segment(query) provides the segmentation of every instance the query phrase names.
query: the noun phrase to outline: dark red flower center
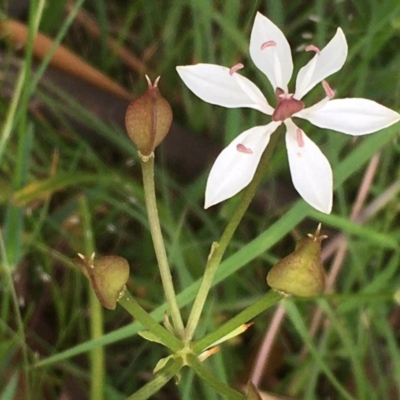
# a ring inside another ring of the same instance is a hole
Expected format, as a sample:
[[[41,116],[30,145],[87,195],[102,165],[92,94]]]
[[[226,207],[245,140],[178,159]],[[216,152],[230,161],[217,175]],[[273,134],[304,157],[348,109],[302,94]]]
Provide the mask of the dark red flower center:
[[[302,110],[305,106],[303,102],[299,100],[294,99],[291,95],[286,94],[282,89],[278,88],[277,87],[276,92],[277,105],[272,115],[272,121],[283,121],[287,119],[292,117],[292,115]]]

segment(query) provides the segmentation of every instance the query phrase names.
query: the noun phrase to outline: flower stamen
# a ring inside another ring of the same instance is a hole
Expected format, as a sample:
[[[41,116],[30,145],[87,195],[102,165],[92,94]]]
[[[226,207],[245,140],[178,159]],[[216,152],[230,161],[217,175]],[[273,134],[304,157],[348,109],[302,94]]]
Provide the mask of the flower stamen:
[[[261,50],[263,50],[269,47],[273,47],[276,46],[276,42],[272,40],[265,42],[261,45]]]
[[[313,45],[308,45],[307,47],[306,45],[305,51],[310,52],[308,51],[313,51],[317,54],[320,54],[321,51],[320,50],[317,46]]]
[[[305,143],[304,141],[303,134],[302,130],[299,128],[297,128],[296,133],[296,139],[299,147],[304,147]]]
[[[253,151],[249,148],[248,148],[242,144],[239,143],[236,147],[237,151],[245,154],[253,154]]]
[[[326,96],[330,99],[334,98],[335,92],[330,86],[327,81],[323,80],[322,83],[322,85],[324,89]]]
[[[229,73],[231,75],[232,75],[239,70],[245,67],[244,66],[242,63],[237,63],[239,64],[236,64],[230,68]]]

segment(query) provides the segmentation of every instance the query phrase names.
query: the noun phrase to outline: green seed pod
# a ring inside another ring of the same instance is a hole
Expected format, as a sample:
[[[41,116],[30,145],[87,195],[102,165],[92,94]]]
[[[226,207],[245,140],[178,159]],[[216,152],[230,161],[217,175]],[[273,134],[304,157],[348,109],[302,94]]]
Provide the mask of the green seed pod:
[[[88,258],[80,255],[81,259],[75,260],[75,263],[89,280],[93,289],[101,304],[106,308],[112,310],[116,308],[116,304],[122,293],[129,278],[129,264],[124,258],[117,256],[106,256],[95,258],[93,253],[92,257]]]
[[[270,287],[276,290],[284,293],[302,297],[314,296],[322,293],[325,286],[325,274],[321,259],[321,242],[327,236],[320,236],[320,224],[314,234],[309,234],[307,238],[300,240],[296,246],[295,250],[272,267],[267,276],[267,282]]]
[[[125,116],[125,123],[127,132],[130,138],[143,156],[149,156],[165,137],[169,131],[172,121],[172,110],[169,104],[160,93],[158,89],[159,76],[155,81],[153,85],[147,75],[148,89],[143,95],[129,104]]]

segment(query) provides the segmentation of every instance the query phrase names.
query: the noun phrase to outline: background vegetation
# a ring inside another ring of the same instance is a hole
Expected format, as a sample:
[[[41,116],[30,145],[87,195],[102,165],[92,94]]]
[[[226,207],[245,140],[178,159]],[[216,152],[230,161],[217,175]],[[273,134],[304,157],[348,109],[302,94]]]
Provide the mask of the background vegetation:
[[[157,184],[161,217],[182,307],[192,302],[212,240],[217,240],[232,210],[232,201],[204,212],[202,205],[207,171],[219,148],[247,128],[263,121],[263,114],[247,110],[228,110],[201,102],[182,85],[174,66],[204,62],[231,66],[240,61],[246,66],[242,72],[273,98],[266,78],[254,67],[248,53],[249,35],[256,11],[264,13],[284,31],[294,51],[295,69],[299,69],[309,58],[303,46],[312,43],[322,47],[341,26],[349,43],[349,57],[343,69],[328,80],[339,97],[366,97],[400,111],[400,5],[398,0],[298,0],[240,1],[236,0],[128,1],[7,1],[3,4],[1,28],[0,89],[0,115],[2,131],[0,141],[1,268],[0,273],[0,399],[88,399],[91,381],[96,381],[89,372],[90,356],[104,344],[105,368],[104,394],[106,399],[124,399],[153,377],[151,371],[166,351],[136,336],[138,328],[121,308],[104,312],[104,335],[96,339],[89,325],[92,308],[87,280],[70,262],[79,253],[115,254],[128,258],[131,270],[130,288],[144,307],[162,319],[163,295],[148,230],[136,152],[123,130],[123,116],[130,97],[140,96],[145,87],[144,72],[154,79],[161,74],[160,89],[173,107],[176,122],[166,143],[158,151]],[[336,188],[333,214],[326,217],[304,205],[292,188],[283,139],[275,154],[259,197],[240,228],[221,266],[200,330],[209,331],[267,291],[265,276],[273,263],[293,250],[295,239],[312,231],[320,220],[330,237],[324,244],[323,256],[329,277],[328,295],[305,301],[292,299],[256,319],[252,328],[236,341],[224,345],[219,353],[207,361],[219,378],[239,387],[250,378],[272,398],[320,399],[395,399],[400,397],[399,302],[399,288],[400,200],[399,125],[360,139],[303,125],[308,135],[320,145],[333,166]],[[185,370],[178,386],[172,382],[155,399],[218,399],[217,394],[197,381],[191,372]],[[60,56],[58,67],[50,58],[60,43],[119,86],[106,87],[104,78],[92,82],[71,54]],[[33,47],[36,30],[50,37],[50,47],[40,55]],[[25,40],[18,36],[16,27],[6,31],[7,18],[17,19],[28,28]],[[322,88],[306,98],[307,103],[323,96]]]

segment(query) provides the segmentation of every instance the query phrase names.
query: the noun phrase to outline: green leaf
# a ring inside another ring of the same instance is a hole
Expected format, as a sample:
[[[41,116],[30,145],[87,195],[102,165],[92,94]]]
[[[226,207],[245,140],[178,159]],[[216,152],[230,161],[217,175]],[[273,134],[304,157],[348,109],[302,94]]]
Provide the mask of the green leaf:
[[[154,375],[155,374],[161,370],[161,369],[165,367],[169,360],[171,360],[173,357],[173,355],[169,355],[169,356],[162,358],[158,361],[153,371]]]
[[[137,334],[146,340],[164,345],[164,344],[153,332],[146,330],[147,331],[141,331]]]

